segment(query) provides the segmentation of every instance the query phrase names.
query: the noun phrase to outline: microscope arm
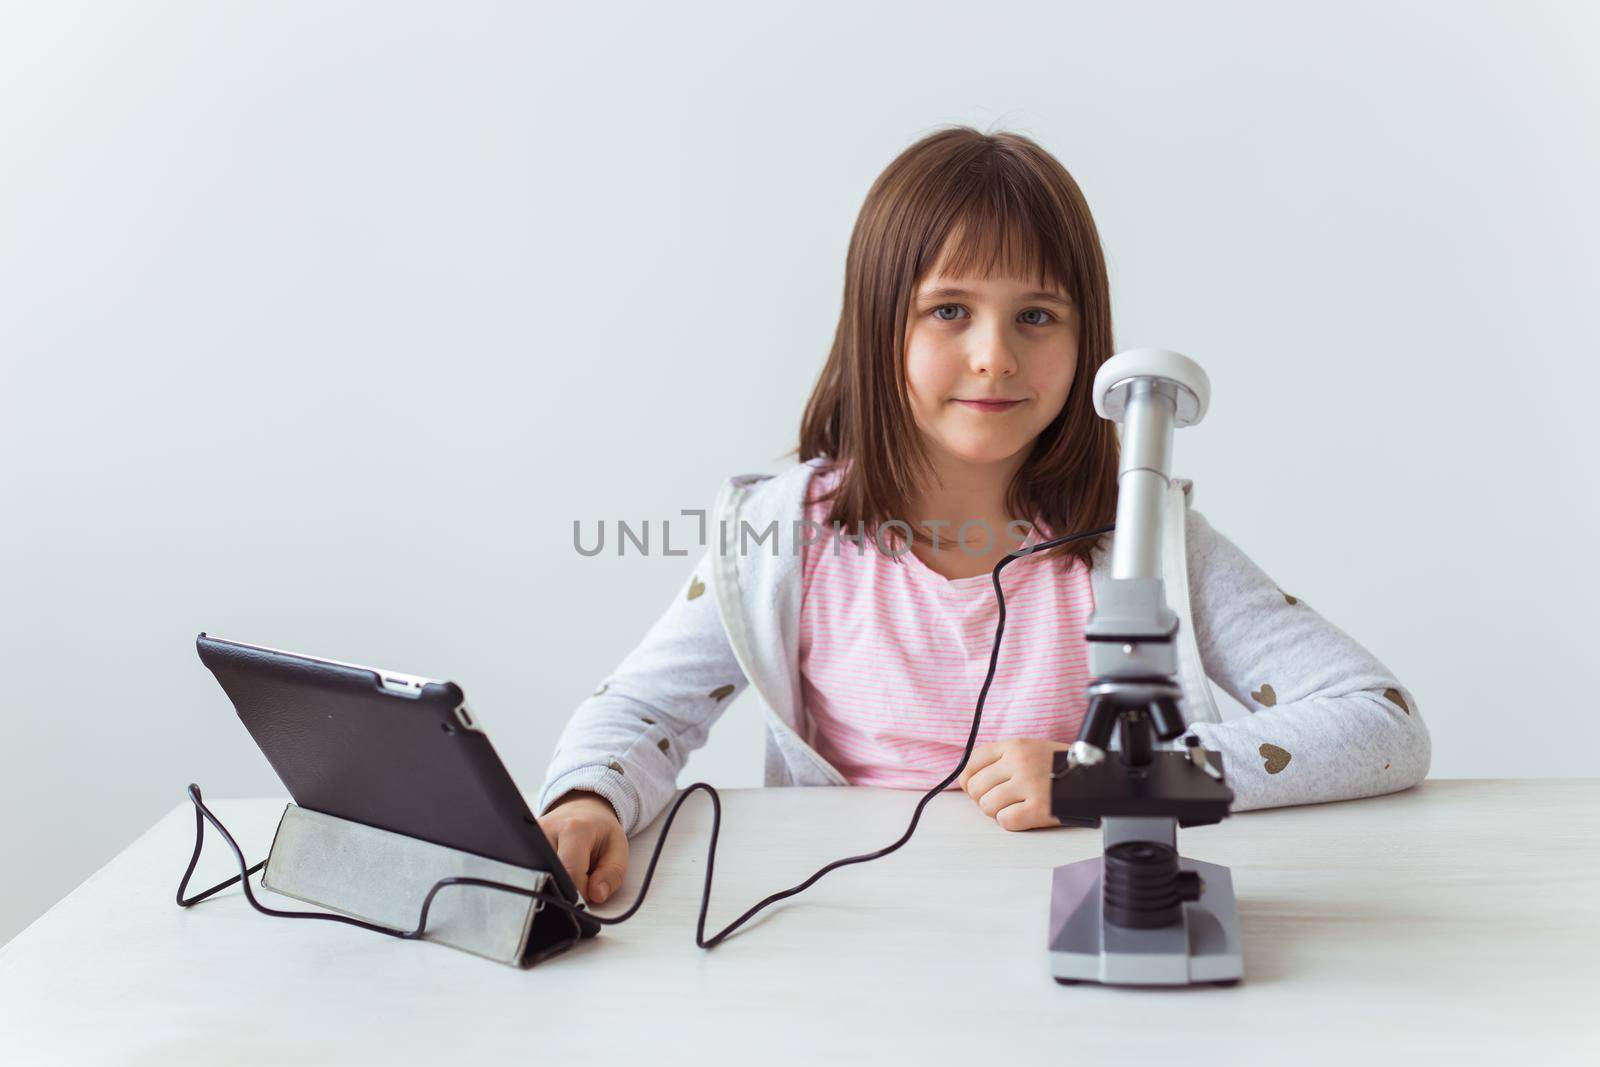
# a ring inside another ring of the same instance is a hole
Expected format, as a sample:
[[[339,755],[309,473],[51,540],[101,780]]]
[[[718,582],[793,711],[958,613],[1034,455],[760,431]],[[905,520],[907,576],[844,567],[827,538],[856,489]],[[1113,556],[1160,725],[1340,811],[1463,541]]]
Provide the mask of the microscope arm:
[[[1097,413],[1122,424],[1116,528],[1113,533],[1112,572],[1085,630],[1091,675],[1090,704],[1078,739],[1086,748],[1106,751],[1114,727],[1124,726],[1124,752],[1133,747],[1136,762],[1148,750],[1150,728],[1162,742],[1182,736],[1186,726],[1179,708],[1176,649],[1177,616],[1168,605],[1160,565],[1160,546],[1169,479],[1174,428],[1195,424],[1203,417],[1209,398],[1209,383],[1201,367],[1181,355],[1164,350],[1142,349],[1119,354],[1103,365],[1096,377],[1094,393]]]
[[[1112,549],[1112,576],[1101,586],[1085,634],[1091,678],[1087,707],[1077,740],[1052,760],[1051,813],[1065,824],[1099,825],[1105,817],[1167,817],[1184,826],[1209,824],[1225,818],[1234,795],[1225,783],[1221,755],[1192,742],[1180,706],[1183,695],[1177,661],[1178,615],[1167,605],[1159,551],[1168,490],[1173,428],[1195,423],[1204,413],[1208,388],[1203,370],[1179,354],[1157,350],[1137,350],[1116,356],[1101,368],[1095,383],[1096,410],[1123,423],[1117,518]],[[1114,732],[1119,742],[1117,760],[1106,758]],[[1157,750],[1157,742],[1170,742],[1186,738],[1175,750]]]

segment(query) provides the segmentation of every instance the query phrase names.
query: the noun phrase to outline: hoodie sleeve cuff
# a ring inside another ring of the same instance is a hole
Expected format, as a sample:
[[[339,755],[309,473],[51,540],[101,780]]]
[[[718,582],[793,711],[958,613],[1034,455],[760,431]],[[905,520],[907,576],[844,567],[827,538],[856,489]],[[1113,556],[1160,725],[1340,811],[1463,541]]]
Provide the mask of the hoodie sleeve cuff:
[[[623,775],[602,764],[579,766],[548,782],[541,791],[536,806],[536,817],[543,818],[551,806],[570,791],[581,790],[595,793],[605,798],[612,806],[626,834],[632,835],[640,813],[641,803],[636,791]]]

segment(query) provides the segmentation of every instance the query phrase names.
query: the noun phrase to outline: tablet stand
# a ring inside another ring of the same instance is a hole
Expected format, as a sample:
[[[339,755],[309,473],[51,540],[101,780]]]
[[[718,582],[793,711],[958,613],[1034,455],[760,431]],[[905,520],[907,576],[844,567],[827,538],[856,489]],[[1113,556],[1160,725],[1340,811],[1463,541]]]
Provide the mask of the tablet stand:
[[[261,906],[245,881],[243,889],[253,908],[270,915],[335,919],[401,938],[429,940],[507,964],[526,967],[564,951],[580,939],[579,924],[568,909],[548,906],[536,895],[556,894],[551,873],[527,868],[288,804],[281,816],[267,861],[248,869],[234,839],[200,800],[197,788],[191,787],[197,822],[195,853],[178,891],[178,904],[188,906],[241,879],[237,877],[187,900],[183,895],[200,852],[205,817],[224,836],[246,874],[262,869],[261,887],[339,914],[285,912]]]

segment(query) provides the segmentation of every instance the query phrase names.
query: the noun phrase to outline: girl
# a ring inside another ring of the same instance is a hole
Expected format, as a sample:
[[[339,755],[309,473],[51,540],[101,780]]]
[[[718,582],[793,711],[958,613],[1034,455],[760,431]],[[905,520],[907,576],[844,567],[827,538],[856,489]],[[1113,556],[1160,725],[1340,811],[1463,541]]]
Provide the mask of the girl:
[[[717,494],[705,555],[646,637],[577,709],[563,732],[534,810],[581,893],[598,904],[622,883],[631,835],[651,823],[675,795],[677,773],[747,683],[759,694],[766,725],[766,785],[881,785],[927,791],[949,774],[962,756],[991,651],[998,611],[990,574],[999,559],[1032,543],[1114,522],[1119,448],[1113,425],[1093,411],[1092,379],[1113,350],[1107,278],[1097,231],[1078,185],[1058,161],[1025,136],[956,127],[930,134],[896,158],[869,190],[850,239],[843,307],[831,351],[801,420],[798,465],[777,475],[734,475]],[[1414,698],[1375,657],[1297,597],[1283,591],[1186,501],[1187,484],[1176,481],[1164,588],[1180,618],[1180,660],[1189,732],[1222,757],[1238,810],[1376,795],[1410,787],[1427,775],[1431,743]],[[1074,741],[1087,706],[1084,628],[1109,568],[1110,534],[1018,558],[1001,572],[1008,622],[973,755],[954,784],[1008,831],[1059,825],[1048,809],[1051,754]],[[1209,676],[1253,714],[1222,723],[1203,677]]]

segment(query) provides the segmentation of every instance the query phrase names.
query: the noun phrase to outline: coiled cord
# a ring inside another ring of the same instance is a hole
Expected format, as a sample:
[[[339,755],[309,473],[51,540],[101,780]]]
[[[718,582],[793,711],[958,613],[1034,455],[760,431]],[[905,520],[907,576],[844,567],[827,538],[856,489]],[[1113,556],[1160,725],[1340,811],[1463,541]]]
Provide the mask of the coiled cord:
[[[902,837],[880,850],[833,861],[797,885],[764,898],[708,940],[705,934],[721,815],[719,796],[713,786],[700,781],[684,788],[672,804],[655,845],[636,900],[623,913],[602,917],[553,893],[485,879],[458,877],[441,879],[431,887],[422,904],[415,929],[407,931],[331,913],[278,910],[259,903],[249,883],[249,876],[263,868],[265,860],[250,867],[232,835],[203,801],[198,785],[191,784],[186,791],[196,810],[196,835],[193,853],[177,889],[176,900],[179,907],[189,907],[238,882],[250,906],[268,916],[334,921],[402,939],[422,938],[432,902],[441,890],[455,885],[495,889],[539,900],[605,925],[617,925],[631,918],[643,904],[664,844],[677,813],[692,792],[704,789],[712,800],[713,813],[703,889],[696,930],[696,945],[706,950],[716,946],[765,907],[804,891],[834,869],[887,856],[909,841],[928,802],[957,778],[970,758],[979,729],[983,707],[995,673],[1006,614],[999,572],[1015,559],[1115,529],[1114,523],[1053,539],[1007,555],[996,563],[991,574],[998,605],[996,630],[986,675],[977,699],[972,725],[960,763],[938,784],[921,797]],[[205,822],[209,822],[224,839],[237,860],[241,873],[190,898],[183,896],[202,851]]]

